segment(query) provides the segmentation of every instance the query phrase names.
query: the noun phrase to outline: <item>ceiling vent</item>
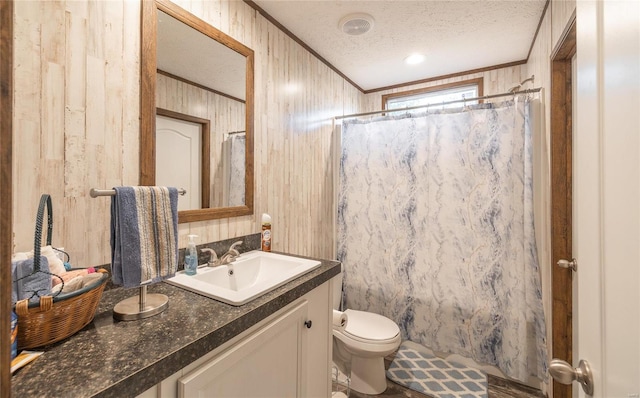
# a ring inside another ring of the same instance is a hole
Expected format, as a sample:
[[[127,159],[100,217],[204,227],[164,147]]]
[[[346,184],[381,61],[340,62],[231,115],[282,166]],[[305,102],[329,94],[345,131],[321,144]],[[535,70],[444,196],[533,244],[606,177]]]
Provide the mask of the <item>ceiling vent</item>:
[[[354,14],[350,14],[342,18],[339,23],[339,28],[346,34],[355,36],[364,34],[368,32],[372,29],[374,24],[374,20],[372,16],[368,14],[362,13],[356,13]]]

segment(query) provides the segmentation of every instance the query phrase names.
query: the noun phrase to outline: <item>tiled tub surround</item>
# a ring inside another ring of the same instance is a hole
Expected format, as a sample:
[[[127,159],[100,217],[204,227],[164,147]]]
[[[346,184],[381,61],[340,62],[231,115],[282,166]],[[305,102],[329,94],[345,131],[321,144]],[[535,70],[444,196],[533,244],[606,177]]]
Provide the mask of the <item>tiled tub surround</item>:
[[[135,289],[116,288],[105,291],[93,322],[77,334],[62,342],[43,348],[44,354],[31,364],[20,370],[12,377],[12,392],[15,397],[132,397],[145,391],[295,300],[338,274],[340,270],[340,262],[321,260],[322,266],[240,307],[234,307],[164,283],[159,283],[148,288],[149,293],[160,293],[169,296],[169,307],[160,315],[137,321],[115,321],[112,316],[112,309],[116,303],[137,293]]]

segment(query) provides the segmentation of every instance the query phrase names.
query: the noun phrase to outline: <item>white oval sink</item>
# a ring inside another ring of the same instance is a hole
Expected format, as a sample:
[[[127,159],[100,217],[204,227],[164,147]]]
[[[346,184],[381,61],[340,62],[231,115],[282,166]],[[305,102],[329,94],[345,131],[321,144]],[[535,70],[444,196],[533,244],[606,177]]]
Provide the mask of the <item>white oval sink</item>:
[[[182,270],[173,277],[165,280],[166,282],[220,301],[237,306],[244,304],[318,267],[321,263],[317,261],[268,252],[252,251],[241,255],[233,262],[227,265],[198,268],[197,274],[193,276],[186,275]]]

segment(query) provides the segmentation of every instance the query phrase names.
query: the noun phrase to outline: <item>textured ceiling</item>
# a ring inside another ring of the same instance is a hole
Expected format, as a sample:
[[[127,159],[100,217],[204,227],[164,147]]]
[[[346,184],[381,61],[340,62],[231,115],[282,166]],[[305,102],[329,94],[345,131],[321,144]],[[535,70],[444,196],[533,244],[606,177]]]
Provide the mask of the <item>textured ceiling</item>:
[[[488,0],[406,1],[400,0],[366,1],[253,0],[257,5],[362,89],[369,90],[486,67],[525,60],[527,57],[547,0],[516,0],[500,1]],[[339,22],[347,13],[369,13],[375,20],[373,28],[370,32],[357,36],[348,36],[339,29]],[[418,65],[406,65],[403,60],[414,51],[426,55],[426,61]]]
[[[245,100],[246,93],[245,88],[246,62],[245,57],[168,15],[158,10],[157,59],[157,68],[163,71],[217,91],[241,100]]]

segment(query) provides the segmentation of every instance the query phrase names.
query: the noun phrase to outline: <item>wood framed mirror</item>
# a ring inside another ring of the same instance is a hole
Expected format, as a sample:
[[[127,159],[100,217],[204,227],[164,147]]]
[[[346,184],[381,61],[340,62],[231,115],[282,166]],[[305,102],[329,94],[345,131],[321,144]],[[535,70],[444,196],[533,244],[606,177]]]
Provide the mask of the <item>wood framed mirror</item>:
[[[140,136],[140,171],[139,184],[144,185],[166,185],[185,189],[188,194],[180,199],[179,222],[183,223],[249,215],[253,214],[253,184],[254,54],[252,50],[204,21],[168,0],[142,1]],[[160,135],[156,124],[159,116],[166,118],[182,114],[176,119],[177,127],[163,125],[162,130],[172,132],[174,137],[166,138],[167,134]]]

